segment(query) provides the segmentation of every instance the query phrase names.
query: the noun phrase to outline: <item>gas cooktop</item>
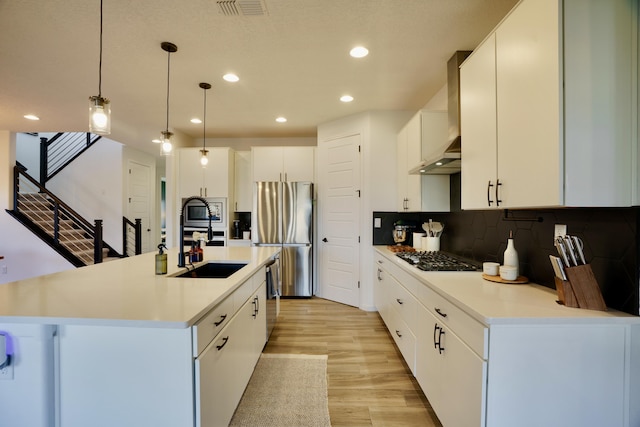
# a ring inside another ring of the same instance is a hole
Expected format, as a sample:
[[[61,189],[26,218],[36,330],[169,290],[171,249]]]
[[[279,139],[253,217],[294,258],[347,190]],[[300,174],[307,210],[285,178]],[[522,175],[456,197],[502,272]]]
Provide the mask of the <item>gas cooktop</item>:
[[[418,251],[416,252],[397,252],[396,256],[424,271],[482,271],[480,263],[440,251]]]

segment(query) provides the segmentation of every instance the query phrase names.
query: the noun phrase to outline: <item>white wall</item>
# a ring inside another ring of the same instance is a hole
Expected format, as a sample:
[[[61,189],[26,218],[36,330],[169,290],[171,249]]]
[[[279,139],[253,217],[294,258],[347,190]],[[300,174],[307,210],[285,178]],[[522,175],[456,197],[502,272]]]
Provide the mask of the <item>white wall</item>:
[[[230,147],[237,151],[250,151],[251,147],[258,146],[317,146],[317,137],[273,137],[271,138],[206,138],[206,146],[219,147]],[[194,146],[200,147],[202,144],[202,137],[196,141]]]
[[[49,181],[46,187],[86,219],[93,224],[95,219],[103,219],[103,239],[118,252],[122,252],[122,228],[123,206],[122,202],[123,180],[123,148],[122,144],[103,137],[95,144]]]
[[[4,260],[0,260],[0,284],[37,276],[66,270],[74,268],[73,266],[7,213],[6,209],[13,209],[13,167],[15,163],[15,134],[7,131],[0,131],[0,256],[4,256]],[[2,273],[6,267],[6,274]]]
[[[360,134],[362,142],[361,173],[361,202],[359,271],[360,281],[360,295],[359,308],[368,311],[376,311],[373,296],[373,258],[372,243],[373,211],[395,211],[397,187],[396,179],[396,149],[397,133],[416,112],[410,111],[377,111],[357,114],[323,124],[318,127],[318,141],[325,141],[341,135]],[[319,236],[322,232],[323,220],[319,208],[318,223]],[[323,296],[322,283],[318,283],[318,295]]]

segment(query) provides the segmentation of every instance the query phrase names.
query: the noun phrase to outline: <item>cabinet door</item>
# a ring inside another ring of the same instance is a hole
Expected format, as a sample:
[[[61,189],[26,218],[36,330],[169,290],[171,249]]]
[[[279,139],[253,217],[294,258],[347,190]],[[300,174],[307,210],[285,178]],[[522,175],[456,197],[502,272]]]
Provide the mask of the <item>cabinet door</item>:
[[[283,147],[252,147],[252,157],[253,181],[282,181],[283,159]]]
[[[315,179],[315,147],[283,147],[283,157],[282,161],[283,165],[283,181],[293,182],[298,181],[306,181],[313,182]]]
[[[562,77],[560,42],[560,29],[562,24],[559,19],[562,2],[529,0],[520,3],[496,30],[497,121],[498,161],[498,177],[502,184],[499,193],[505,207],[557,206],[563,204],[563,139],[561,123],[563,112],[561,85]]]
[[[399,212],[405,211],[407,208],[407,185],[408,177],[406,160],[407,156],[407,141],[408,133],[406,125],[399,131],[397,139],[396,150],[397,197],[397,201],[396,205]]]
[[[418,212],[422,210],[421,185],[421,175],[409,175],[408,171],[422,160],[422,152],[421,148],[422,134],[421,113],[417,113],[407,124],[407,145],[404,162],[404,169],[403,171],[406,176],[406,210],[409,211]]]
[[[204,197],[204,187],[203,182],[204,178],[203,173],[203,169],[200,163],[201,154],[198,149],[189,148],[186,148],[178,150],[179,161],[178,180],[178,185],[180,197],[200,196]]]
[[[252,208],[252,183],[251,160],[251,151],[237,151],[235,154],[235,180],[234,184],[235,190],[235,212],[250,212]]]
[[[463,140],[464,151],[461,159],[462,171],[461,177],[462,185],[462,197],[461,204],[463,209],[485,209],[498,207],[496,203],[497,150],[496,87],[495,51],[495,34],[492,34],[465,62],[460,70],[461,122],[461,134],[464,135]]]
[[[209,163],[204,170],[204,197],[224,197],[228,199],[232,196],[231,191],[233,188],[233,179],[234,161],[229,148],[209,148]]]

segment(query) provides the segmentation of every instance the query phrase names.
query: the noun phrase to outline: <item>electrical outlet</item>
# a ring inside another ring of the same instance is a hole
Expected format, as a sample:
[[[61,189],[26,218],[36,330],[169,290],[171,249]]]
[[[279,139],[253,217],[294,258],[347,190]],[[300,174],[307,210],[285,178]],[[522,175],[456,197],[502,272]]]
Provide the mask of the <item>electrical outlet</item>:
[[[554,229],[554,241],[555,243],[556,238],[560,236],[566,236],[567,232],[567,226],[564,224],[555,224]]]
[[[0,381],[5,380],[14,380],[13,364],[9,365],[0,369]]]
[[[6,265],[2,265],[0,269],[1,274],[7,274],[7,267]]]

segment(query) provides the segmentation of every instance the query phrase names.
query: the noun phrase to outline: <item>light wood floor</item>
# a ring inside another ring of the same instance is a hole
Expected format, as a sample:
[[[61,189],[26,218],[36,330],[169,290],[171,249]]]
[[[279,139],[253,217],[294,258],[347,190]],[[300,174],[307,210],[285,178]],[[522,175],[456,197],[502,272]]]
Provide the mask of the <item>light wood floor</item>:
[[[442,427],[416,381],[401,356],[377,312],[366,312],[356,308],[317,298],[307,299],[282,299],[280,316],[269,342],[265,348],[264,353],[328,354],[328,387],[329,409],[332,427],[351,426],[412,426]]]

